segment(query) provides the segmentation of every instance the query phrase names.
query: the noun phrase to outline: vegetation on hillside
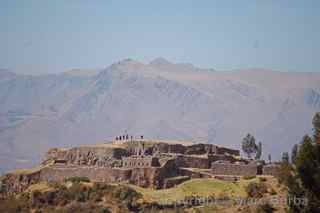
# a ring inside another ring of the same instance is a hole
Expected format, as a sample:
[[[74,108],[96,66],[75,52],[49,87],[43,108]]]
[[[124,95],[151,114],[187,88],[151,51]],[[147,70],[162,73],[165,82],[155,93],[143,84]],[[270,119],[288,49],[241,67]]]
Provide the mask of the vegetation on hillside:
[[[29,190],[16,196],[11,196],[0,201],[0,212],[16,213],[17,212],[32,212],[30,211],[39,212],[83,212],[129,212],[133,211],[137,208],[139,199],[141,195],[131,188],[123,186],[111,186],[113,185],[95,183],[91,185],[82,184],[75,181],[72,185],[66,185],[62,183],[49,183],[47,184],[41,183],[42,185],[38,187],[34,185],[32,190]]]
[[[290,208],[290,212],[296,213],[305,212],[305,213],[320,212],[320,143],[319,139],[320,133],[320,113],[316,113],[313,119],[314,133],[313,137],[306,135],[303,138],[300,144],[294,146],[292,150],[291,158],[291,162],[289,162],[289,158],[287,154],[284,155],[282,165],[281,172],[279,178],[280,182],[286,185],[288,189],[288,204]]]
[[[43,182],[31,185],[26,191],[15,196],[11,196],[0,201],[0,212],[44,212],[78,213],[85,212],[99,213],[106,212],[122,212],[120,213],[133,212],[151,213],[156,212],[171,213],[178,212],[189,212],[206,213],[218,211],[219,212],[254,212],[260,209],[260,212],[268,212],[263,210],[268,209],[268,205],[249,206],[245,204],[241,205],[233,200],[237,197],[243,197],[244,199],[252,195],[247,194],[248,187],[252,184],[264,184],[268,189],[273,188],[277,190],[275,185],[276,181],[273,177],[266,177],[263,181],[259,178],[254,177],[249,180],[244,179],[234,182],[224,181],[216,179],[193,179],[169,189],[156,190],[148,188],[142,188],[134,185],[120,184],[107,184],[78,181],[56,182]],[[211,199],[211,201],[217,201],[222,203],[203,203],[198,201],[202,198]],[[271,196],[270,190],[261,192],[263,197]],[[260,193],[260,188],[252,190],[256,193]],[[75,177],[71,180],[81,180],[81,177]]]
[[[247,154],[247,157],[250,158],[251,158],[252,154],[255,154],[255,159],[258,160],[261,158],[262,152],[262,144],[260,141],[257,145],[256,143],[256,139],[251,134],[247,134],[246,137],[243,138],[242,143],[242,149],[245,154]]]

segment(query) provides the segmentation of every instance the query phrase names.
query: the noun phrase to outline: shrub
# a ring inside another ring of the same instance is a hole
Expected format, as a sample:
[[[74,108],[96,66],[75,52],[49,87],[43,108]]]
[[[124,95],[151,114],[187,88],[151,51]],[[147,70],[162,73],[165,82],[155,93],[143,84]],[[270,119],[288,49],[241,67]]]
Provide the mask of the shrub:
[[[246,180],[250,180],[256,178],[256,176],[245,175],[244,177],[243,175],[243,179]]]
[[[99,209],[99,213],[110,213],[112,212],[108,209],[104,207],[102,207]]]
[[[69,188],[68,193],[73,201],[74,200],[81,202],[84,202],[88,200],[89,198],[89,191],[87,187],[82,185],[78,183],[75,183]]]
[[[266,182],[267,180],[267,178],[263,177],[259,177],[259,181],[262,182]]]
[[[114,197],[120,200],[128,200],[129,202],[133,200],[133,199],[139,197],[137,196],[141,195],[134,190],[128,187],[124,187],[120,186],[114,189],[116,190],[112,193]]]
[[[246,191],[249,197],[258,198],[264,197],[263,196],[263,194],[267,192],[267,188],[265,184],[260,182],[259,183],[253,182],[249,183],[246,187]]]
[[[36,190],[30,193],[22,193],[17,196],[10,196],[0,201],[0,213],[5,212],[11,213],[22,212],[30,212],[31,208],[35,212],[55,212],[59,213],[68,212],[75,212],[80,213],[88,212],[107,213],[111,212],[109,209],[99,204],[103,197],[107,197],[109,202],[116,204],[119,204],[120,212],[136,212],[140,209],[141,205],[137,200],[141,198],[141,194],[129,187],[123,186],[115,186],[107,184],[93,184],[93,188],[77,182],[75,182],[68,188],[63,185],[64,184],[53,183],[54,188],[49,191],[42,191]]]
[[[43,206],[46,202],[45,196],[40,191],[36,190],[37,191],[32,192],[31,197],[31,205],[35,207],[39,207]]]
[[[272,187],[269,191],[270,195],[276,195],[277,193]]]

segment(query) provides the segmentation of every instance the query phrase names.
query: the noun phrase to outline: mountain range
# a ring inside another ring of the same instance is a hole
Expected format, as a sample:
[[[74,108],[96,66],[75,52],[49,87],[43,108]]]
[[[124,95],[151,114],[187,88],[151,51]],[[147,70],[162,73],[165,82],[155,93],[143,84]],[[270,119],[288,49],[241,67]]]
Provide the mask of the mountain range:
[[[320,73],[296,72],[284,72],[261,69],[222,71],[200,68],[188,63],[172,63],[163,58],[158,58],[147,64],[130,59],[126,59],[99,70],[76,69],[59,74],[51,74],[34,76],[14,73],[7,70],[0,70],[0,171],[2,172],[19,167],[31,166],[39,162],[49,147],[67,147],[83,144],[99,143],[123,134],[138,136],[143,135],[147,138],[185,140],[197,142],[208,142],[240,149],[242,138],[248,133],[254,134],[256,140],[262,142],[264,156],[271,154],[274,159],[279,159],[281,152],[290,151],[292,145],[299,142],[303,135],[312,132],[311,120],[314,113],[320,110]]]

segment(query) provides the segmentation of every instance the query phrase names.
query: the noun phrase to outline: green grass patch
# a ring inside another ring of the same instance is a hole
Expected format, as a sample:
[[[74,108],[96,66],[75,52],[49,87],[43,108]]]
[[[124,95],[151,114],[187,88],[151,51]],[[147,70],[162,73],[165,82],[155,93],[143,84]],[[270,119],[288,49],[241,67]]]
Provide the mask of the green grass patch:
[[[237,196],[245,196],[246,194],[244,187],[243,188],[241,184],[210,178],[206,179],[193,179],[185,182],[173,188],[156,190],[147,188],[143,188],[133,185],[129,185],[134,189],[142,194],[145,200],[151,202],[155,201],[160,203],[163,202],[168,203],[183,200],[185,197],[194,195],[206,197],[209,196],[217,196],[215,197],[224,196],[230,196],[228,197]]]

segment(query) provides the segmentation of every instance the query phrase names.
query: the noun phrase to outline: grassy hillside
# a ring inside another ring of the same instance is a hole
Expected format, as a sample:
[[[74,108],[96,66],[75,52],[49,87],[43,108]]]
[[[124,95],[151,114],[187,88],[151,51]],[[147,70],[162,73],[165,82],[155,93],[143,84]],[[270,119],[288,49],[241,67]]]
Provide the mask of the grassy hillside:
[[[135,185],[129,185],[134,189],[139,192],[144,196],[145,200],[151,202],[155,201],[160,202],[173,202],[179,200],[183,200],[186,196],[190,196],[195,195],[206,197],[207,196],[246,196],[246,191],[245,193],[244,187],[248,181],[243,181],[232,183],[234,182],[229,182],[216,179],[192,179],[181,184],[175,187],[167,189],[155,190],[147,188],[142,188]],[[255,181],[254,179],[249,181]]]
[[[255,183],[264,185],[267,190],[262,193],[263,198],[267,198],[272,196],[285,194],[275,179],[271,177],[264,178],[258,177],[247,178],[239,181],[233,182],[224,181],[216,179],[193,179],[169,189],[156,190],[148,188],[143,188],[133,185],[124,183],[114,184],[95,183],[89,182],[68,181],[60,183],[52,182],[43,182],[31,185],[26,191],[17,195],[6,198],[0,198],[0,212],[74,212],[91,212],[95,213],[106,212],[139,212],[146,213],[161,212],[165,213],[184,212],[210,213],[215,211],[222,212],[256,212],[252,206],[244,205],[241,206],[234,203],[201,205],[198,204],[173,206],[187,198],[198,196],[203,197],[226,198],[230,200],[237,197],[247,197],[248,185]],[[278,212],[284,212],[284,206],[274,206]]]

